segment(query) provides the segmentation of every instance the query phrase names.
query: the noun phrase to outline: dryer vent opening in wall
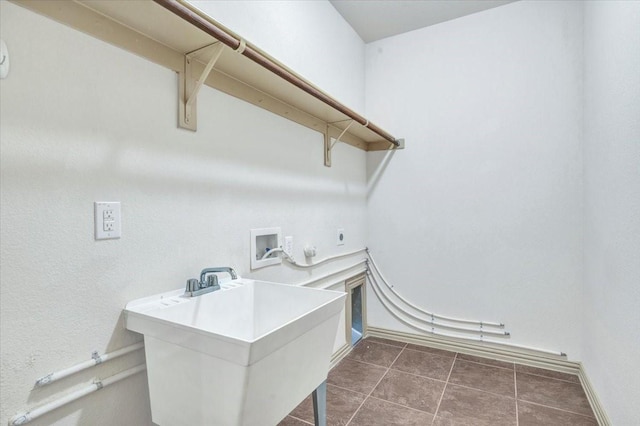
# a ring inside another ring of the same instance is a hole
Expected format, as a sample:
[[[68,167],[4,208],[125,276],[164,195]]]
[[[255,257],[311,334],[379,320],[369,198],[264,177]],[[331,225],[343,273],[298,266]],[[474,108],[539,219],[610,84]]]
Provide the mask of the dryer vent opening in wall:
[[[355,286],[350,290],[351,316],[351,346],[355,345],[362,337],[363,333],[363,318],[362,291],[363,285]]]
[[[363,274],[347,280],[346,285],[347,296],[346,335],[346,341],[352,346],[361,340],[366,332],[366,297],[365,278]]]

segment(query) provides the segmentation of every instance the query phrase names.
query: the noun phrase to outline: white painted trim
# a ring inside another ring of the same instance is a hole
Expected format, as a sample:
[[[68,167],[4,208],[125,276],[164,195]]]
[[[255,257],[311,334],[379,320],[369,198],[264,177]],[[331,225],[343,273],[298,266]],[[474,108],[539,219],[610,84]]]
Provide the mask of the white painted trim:
[[[611,422],[604,409],[585,371],[582,363],[578,363],[580,364],[580,368],[578,376],[597,421],[600,426],[611,426]]]
[[[597,422],[601,426],[610,426],[611,423],[587,375],[581,362],[569,361],[563,357],[551,355],[546,353],[516,348],[508,348],[503,346],[463,341],[464,340],[435,336],[426,336],[369,326],[366,331],[365,337],[377,337],[407,343],[412,343],[435,348],[503,361],[577,375],[592,409]]]
[[[313,278],[304,282],[295,284],[299,286],[308,286],[316,288],[326,289],[335,285],[340,282],[344,282],[356,276],[364,273],[367,271],[366,266],[366,259],[362,259],[356,263],[335,271],[321,276]],[[336,276],[338,276],[337,278],[329,279]]]
[[[369,326],[367,332],[367,336],[379,337],[408,343],[412,343],[435,348],[509,362],[578,375],[580,367],[580,363],[566,360],[565,357],[532,350],[511,347],[483,342],[472,342],[460,339],[438,336],[428,336],[396,331]]]
[[[334,368],[339,362],[351,352],[352,346],[347,342],[332,355],[330,365],[330,369]]]

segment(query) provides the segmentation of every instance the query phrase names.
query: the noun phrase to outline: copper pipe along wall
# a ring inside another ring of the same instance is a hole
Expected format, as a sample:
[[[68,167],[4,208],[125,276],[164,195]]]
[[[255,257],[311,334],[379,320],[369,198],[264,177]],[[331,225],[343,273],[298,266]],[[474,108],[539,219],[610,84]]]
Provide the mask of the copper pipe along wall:
[[[248,58],[319,100],[345,115],[374,132],[397,147],[399,144],[394,137],[355,112],[330,97],[280,65],[268,58],[247,43],[245,50],[241,54]],[[182,3],[176,0],[152,0],[156,3],[170,11],[218,40],[235,51],[240,46],[241,42],[237,39],[201,16]]]

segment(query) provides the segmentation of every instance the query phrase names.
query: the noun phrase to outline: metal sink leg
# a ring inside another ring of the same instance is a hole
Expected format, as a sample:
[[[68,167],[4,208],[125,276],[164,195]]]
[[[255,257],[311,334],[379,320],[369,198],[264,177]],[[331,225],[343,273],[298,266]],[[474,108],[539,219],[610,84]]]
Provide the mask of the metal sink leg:
[[[314,411],[314,422],[315,426],[326,426],[326,379],[312,392],[312,396]]]

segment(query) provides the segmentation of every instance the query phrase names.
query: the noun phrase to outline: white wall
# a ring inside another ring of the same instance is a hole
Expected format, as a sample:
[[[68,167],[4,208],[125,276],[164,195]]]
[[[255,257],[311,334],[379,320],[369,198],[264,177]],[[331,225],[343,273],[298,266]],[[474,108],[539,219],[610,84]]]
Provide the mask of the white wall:
[[[230,0],[203,1],[189,0],[189,2],[231,30],[237,33],[288,66],[320,88],[356,111],[364,111],[364,44],[358,35],[328,1],[276,1],[246,0],[240,1]]]
[[[322,135],[209,88],[203,88],[198,98],[199,128],[197,133],[176,129],[177,78],[174,73],[7,2],[0,2],[1,35],[10,49],[12,68],[8,78],[0,82],[1,212],[1,373],[0,423],[5,425],[12,414],[99,377],[105,377],[143,361],[141,354],[129,356],[39,390],[31,389],[38,376],[87,360],[94,349],[101,353],[120,348],[140,338],[122,327],[121,310],[129,300],[181,287],[206,266],[231,265],[243,276],[294,283],[307,280],[311,273],[277,265],[252,273],[249,268],[249,228],[281,226],[284,235],[294,235],[295,255],[301,260],[304,243],[316,244],[321,257],[362,247],[365,241],[366,176],[364,152],[343,144],[337,145],[332,168],[324,168]],[[150,425],[146,381],[143,373],[55,411],[32,424]],[[121,240],[95,241],[93,237],[93,201],[122,201],[123,233]],[[339,96],[356,100],[362,97],[352,75],[335,68],[325,70]],[[315,41],[301,38],[279,40],[282,45],[311,47]],[[349,237],[340,251],[335,245],[336,228],[344,227]],[[317,269],[312,275],[321,275],[351,261],[346,260]],[[266,31],[272,23],[264,16],[253,25]],[[300,59],[311,70],[313,60],[325,61],[325,57]],[[352,45],[354,59],[361,55],[362,45]],[[295,5],[316,10],[315,1]]]
[[[87,359],[93,349],[104,353],[136,341],[139,337],[124,330],[119,312],[128,300],[178,287],[205,266],[230,264],[245,276],[288,282],[305,281],[310,275],[282,266],[249,272],[249,228],[280,225],[285,235],[294,235],[298,258],[305,243],[317,244],[321,256],[336,253],[335,228],[347,228],[347,251],[368,243],[386,274],[404,295],[440,313],[507,322],[512,342],[566,351],[571,359],[582,360],[614,424],[628,424],[638,418],[638,321],[639,184],[638,73],[638,3],[585,3],[571,2],[519,2],[371,44],[367,48],[366,115],[409,142],[406,152],[368,154],[365,180],[365,153],[339,143],[331,170],[323,167],[321,135],[205,87],[199,97],[199,130],[196,134],[176,129],[176,78],[173,73],[8,3],[0,2],[0,30],[11,51],[12,70],[8,79],[0,81],[0,253],[1,361],[0,424],[18,411],[67,390],[142,362],[139,353],[38,391],[31,389],[37,377]],[[356,110],[365,105],[363,43],[326,2],[194,2],[218,19]],[[140,375],[58,410],[33,424],[150,424],[145,376]],[[123,202],[123,239],[116,241],[93,241],[92,202],[117,199]],[[371,325],[404,330],[370,297],[368,312]],[[236,117],[247,117],[252,126],[239,126]]]
[[[640,414],[640,370],[637,365],[640,357],[640,106],[640,2],[617,1],[585,2],[585,144],[584,148],[585,168],[585,248],[584,339],[583,364],[614,425],[626,425],[637,424]]]
[[[570,359],[582,362],[613,424],[634,424],[639,417],[640,373],[636,367],[640,354],[640,260],[640,31],[640,2],[519,2],[367,45],[366,105],[368,116],[407,138],[407,152],[368,154],[368,244],[398,291],[416,302],[444,314],[505,322],[512,333],[511,342],[568,352]],[[370,298],[368,310],[370,325],[412,331],[385,314],[375,298]]]
[[[368,154],[368,245],[387,277],[405,297],[440,314],[505,323],[512,336],[509,342],[568,353],[570,359],[580,360],[580,337],[582,261],[582,145],[582,8],[579,2],[518,2],[366,45],[366,115],[407,140],[407,150],[397,152],[386,162],[384,153]],[[374,297],[368,299],[369,324],[398,330],[413,331],[386,314]]]

